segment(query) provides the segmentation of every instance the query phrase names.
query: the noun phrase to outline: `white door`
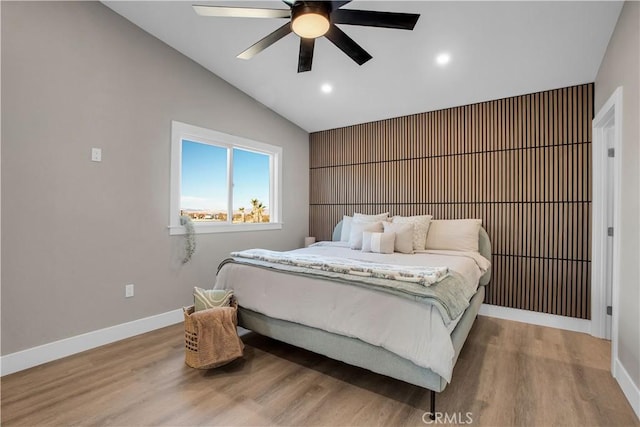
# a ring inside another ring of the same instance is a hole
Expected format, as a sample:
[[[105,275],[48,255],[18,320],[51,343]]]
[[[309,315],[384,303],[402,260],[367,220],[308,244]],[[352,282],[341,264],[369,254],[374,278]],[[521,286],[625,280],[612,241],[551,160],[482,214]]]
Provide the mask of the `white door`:
[[[618,87],[602,107],[593,120],[593,141],[592,145],[593,161],[592,224],[592,260],[591,267],[592,277],[591,332],[594,336],[611,340],[612,355],[611,359],[612,363],[611,368],[613,376],[617,377],[615,368],[618,352],[617,336],[619,319],[617,309],[619,298],[619,260],[620,246],[618,237],[619,231],[620,200],[622,196],[620,192],[620,150],[622,133],[622,87]],[[615,150],[613,158],[609,156],[611,147]],[[612,306],[612,315],[607,314],[608,306]]]

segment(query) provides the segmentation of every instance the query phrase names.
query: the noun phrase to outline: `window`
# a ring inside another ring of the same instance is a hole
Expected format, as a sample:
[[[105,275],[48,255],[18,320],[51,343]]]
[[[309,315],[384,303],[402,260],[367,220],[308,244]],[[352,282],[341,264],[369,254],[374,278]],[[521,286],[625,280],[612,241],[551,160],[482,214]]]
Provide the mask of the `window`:
[[[184,227],[180,225],[180,215],[186,215],[192,219],[196,233],[281,229],[280,211],[281,207],[281,166],[282,148],[267,144],[179,122],[173,120],[172,125],[170,234],[184,234]]]

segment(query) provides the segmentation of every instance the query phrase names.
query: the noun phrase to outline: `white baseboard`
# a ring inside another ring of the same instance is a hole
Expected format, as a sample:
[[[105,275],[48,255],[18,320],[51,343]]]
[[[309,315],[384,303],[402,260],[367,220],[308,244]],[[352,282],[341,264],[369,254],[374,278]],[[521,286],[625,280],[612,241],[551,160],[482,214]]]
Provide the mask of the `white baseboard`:
[[[616,359],[614,366],[615,371],[614,376],[627,399],[639,420],[640,420],[640,388],[635,384],[622,364],[621,364],[619,359]]]
[[[550,314],[536,312],[487,304],[482,304],[479,311],[479,315],[532,324],[554,328],[590,334],[591,330],[591,322],[588,320]]]
[[[184,318],[182,308],[172,311],[105,328],[13,353],[0,357],[0,375],[3,376],[81,352],[107,344],[167,326],[182,322]]]

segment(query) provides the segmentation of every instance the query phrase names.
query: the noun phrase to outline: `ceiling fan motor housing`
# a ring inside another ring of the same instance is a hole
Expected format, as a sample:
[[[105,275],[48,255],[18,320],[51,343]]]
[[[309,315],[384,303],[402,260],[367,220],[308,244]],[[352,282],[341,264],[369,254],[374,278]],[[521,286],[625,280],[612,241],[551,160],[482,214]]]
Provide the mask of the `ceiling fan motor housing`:
[[[331,8],[330,3],[326,2],[314,1],[309,2],[303,1],[296,1],[291,8],[291,25],[294,32],[301,37],[306,38],[316,38],[325,34],[329,29]]]

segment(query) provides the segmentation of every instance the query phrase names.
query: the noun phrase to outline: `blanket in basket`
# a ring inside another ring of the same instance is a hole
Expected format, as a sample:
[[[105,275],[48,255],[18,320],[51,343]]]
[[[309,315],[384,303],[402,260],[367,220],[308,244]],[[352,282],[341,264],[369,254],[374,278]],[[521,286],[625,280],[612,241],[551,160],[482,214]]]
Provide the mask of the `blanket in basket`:
[[[244,344],[237,334],[237,307],[219,307],[193,312],[193,306],[184,309],[185,323],[185,335],[186,343],[185,362],[192,367],[202,369],[212,368],[223,365],[243,356]]]

